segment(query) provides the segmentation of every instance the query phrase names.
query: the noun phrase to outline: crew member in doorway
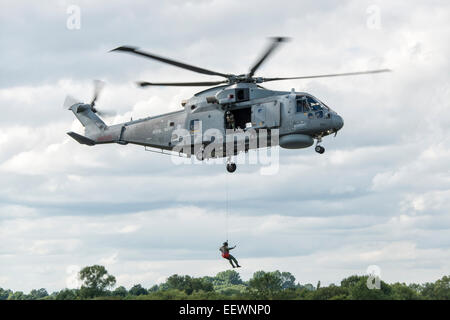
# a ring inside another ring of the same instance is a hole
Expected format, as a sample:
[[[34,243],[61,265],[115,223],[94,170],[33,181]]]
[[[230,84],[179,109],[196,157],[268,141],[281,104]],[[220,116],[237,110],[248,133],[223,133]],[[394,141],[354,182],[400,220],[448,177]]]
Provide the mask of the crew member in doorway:
[[[235,122],[234,115],[229,111],[226,112],[226,117],[227,127],[228,129],[232,129],[235,130]]]
[[[228,242],[224,242],[222,248],[221,246],[219,250],[222,252],[222,257],[228,260],[230,260],[229,261],[233,268],[240,267],[241,267],[238,263],[238,261],[228,252],[231,250],[235,248],[237,246],[232,247],[228,247]],[[236,266],[232,263],[234,262],[236,265]]]

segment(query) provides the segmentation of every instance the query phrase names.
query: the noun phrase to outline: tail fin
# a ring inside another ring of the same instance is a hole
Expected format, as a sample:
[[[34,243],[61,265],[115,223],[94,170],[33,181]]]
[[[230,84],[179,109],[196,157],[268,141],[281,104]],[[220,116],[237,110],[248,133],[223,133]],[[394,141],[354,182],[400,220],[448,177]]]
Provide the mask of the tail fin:
[[[67,134],[78,142],[82,144],[90,145],[94,145],[98,143],[111,143],[117,140],[115,136],[116,134],[115,130],[109,130],[109,127],[95,114],[99,112],[94,106],[104,85],[103,81],[95,80],[94,83],[94,94],[90,104],[82,103],[70,96],[67,96],[64,103],[64,107],[65,107],[72,111],[77,118],[85,128],[85,137],[74,132],[70,132]]]
[[[91,105],[77,102],[72,98],[66,98],[65,106],[69,105],[68,109],[71,110],[84,127],[85,129],[85,136],[72,132],[68,132],[67,134],[81,144],[89,145],[90,146],[95,145],[98,138],[104,135],[105,130],[109,127],[93,112]]]
[[[77,103],[73,105],[69,108],[85,128],[85,135],[89,137],[90,136],[97,136],[103,132],[107,127],[107,126],[93,111],[90,104]]]

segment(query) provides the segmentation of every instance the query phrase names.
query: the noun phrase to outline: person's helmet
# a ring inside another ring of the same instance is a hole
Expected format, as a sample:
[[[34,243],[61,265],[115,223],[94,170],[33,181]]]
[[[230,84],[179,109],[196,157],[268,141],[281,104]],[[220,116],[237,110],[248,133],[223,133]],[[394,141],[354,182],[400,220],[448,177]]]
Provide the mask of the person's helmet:
[[[226,246],[228,245],[228,242],[224,242],[223,245]]]
[[[229,110],[225,113],[228,115],[232,114],[231,113]]]

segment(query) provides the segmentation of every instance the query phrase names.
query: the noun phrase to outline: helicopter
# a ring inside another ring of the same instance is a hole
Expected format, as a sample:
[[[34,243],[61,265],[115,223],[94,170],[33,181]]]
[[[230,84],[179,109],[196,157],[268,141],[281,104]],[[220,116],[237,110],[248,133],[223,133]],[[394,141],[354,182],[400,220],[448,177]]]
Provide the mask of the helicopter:
[[[181,156],[191,157],[193,155],[200,161],[212,158],[227,158],[226,169],[231,173],[237,169],[233,159],[238,153],[260,148],[278,145],[283,148],[291,149],[308,148],[316,142],[315,151],[322,155],[326,150],[321,144],[324,137],[338,132],[344,125],[343,118],[323,102],[311,94],[305,92],[269,90],[261,86],[262,83],[283,80],[306,79],[381,73],[392,71],[388,69],[306,76],[265,78],[255,76],[256,72],[267,59],[281,44],[289,39],[285,37],[275,37],[263,53],[246,74],[228,74],[202,68],[150,53],[131,46],[121,46],[110,51],[127,53],[161,62],[205,75],[222,77],[224,80],[196,82],[136,82],[141,87],[161,86],[192,87],[204,86],[208,88],[181,102],[183,109],[176,111],[113,125],[108,125],[100,118],[104,113],[96,108],[96,102],[103,85],[100,81],[95,81],[94,96],[90,103],[83,103],[68,96],[64,104],[72,112],[85,128],[84,135],[73,132],[66,133],[81,144],[92,146],[100,144],[114,143],[122,145],[134,144],[163,151],[177,152]]]

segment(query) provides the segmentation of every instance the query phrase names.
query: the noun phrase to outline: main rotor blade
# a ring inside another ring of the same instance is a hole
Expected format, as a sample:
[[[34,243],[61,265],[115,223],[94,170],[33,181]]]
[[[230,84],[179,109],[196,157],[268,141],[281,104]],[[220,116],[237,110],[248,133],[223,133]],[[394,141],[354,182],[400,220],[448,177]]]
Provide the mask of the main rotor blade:
[[[212,86],[227,83],[229,82],[225,79],[224,81],[220,81],[202,82],[189,82],[169,83],[159,83],[141,82],[137,82],[138,85],[142,87],[151,86]]]
[[[158,56],[147,52],[141,51],[138,48],[129,46],[121,46],[110,51],[121,51],[143,56],[149,58],[165,63],[196,72],[209,75],[214,75],[221,76],[227,78],[231,77],[229,75],[218,72],[213,71],[198,67],[180,62],[170,59]]]
[[[285,42],[290,39],[286,37],[274,37],[271,44],[266,50],[265,52],[258,60],[253,66],[250,70],[249,74],[247,75],[249,78],[253,77],[253,76],[256,71],[261,65],[274,51],[282,42]]]
[[[387,72],[391,72],[393,70],[387,69],[378,69],[380,70],[375,70],[356,72],[344,73],[332,74],[320,75],[308,76],[292,77],[288,77],[268,78],[263,78],[263,82],[274,81],[282,80],[301,79],[319,78],[330,77],[346,76],[357,75],[370,74]]]

